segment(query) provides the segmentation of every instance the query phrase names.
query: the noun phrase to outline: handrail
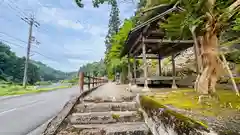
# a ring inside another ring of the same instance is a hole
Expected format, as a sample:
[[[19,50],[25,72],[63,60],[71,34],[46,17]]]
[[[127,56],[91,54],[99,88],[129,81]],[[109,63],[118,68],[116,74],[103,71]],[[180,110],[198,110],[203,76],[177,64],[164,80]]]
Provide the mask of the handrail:
[[[103,84],[109,81],[106,79],[105,79],[98,77],[89,76],[84,74],[84,72],[80,72],[79,75],[79,80],[80,92],[83,92],[84,90],[84,85],[88,85],[88,90],[90,90],[91,86],[92,83],[92,87],[95,87]],[[84,78],[87,78],[87,81],[84,81]]]

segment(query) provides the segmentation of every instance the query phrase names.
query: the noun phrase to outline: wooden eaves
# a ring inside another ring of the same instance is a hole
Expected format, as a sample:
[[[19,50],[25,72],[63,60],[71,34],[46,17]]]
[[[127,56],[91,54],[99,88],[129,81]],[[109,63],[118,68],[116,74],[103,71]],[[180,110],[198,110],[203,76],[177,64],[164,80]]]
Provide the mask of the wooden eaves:
[[[165,5],[163,6],[158,6],[163,9],[157,16],[156,16],[137,26],[129,32],[127,40],[125,42],[124,48],[120,56],[122,57],[128,54],[131,57],[137,57],[142,54],[142,47],[141,49],[143,42],[146,46],[146,53],[149,54],[156,54],[160,57],[157,58],[163,58],[179,52],[185,50],[190,47],[193,46],[193,40],[174,40],[164,39],[165,35],[164,30],[160,28],[158,22],[160,21],[170,13],[177,11],[179,11],[179,9],[177,5]]]

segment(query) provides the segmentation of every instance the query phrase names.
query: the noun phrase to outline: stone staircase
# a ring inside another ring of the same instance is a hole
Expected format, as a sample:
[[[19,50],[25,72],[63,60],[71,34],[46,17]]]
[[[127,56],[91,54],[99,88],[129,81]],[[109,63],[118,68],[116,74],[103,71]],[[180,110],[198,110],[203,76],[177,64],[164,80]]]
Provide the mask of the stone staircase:
[[[132,97],[115,99],[116,98],[105,98],[105,99],[94,97],[86,97],[79,104],[75,105],[70,115],[66,118],[62,127],[61,126],[57,135],[115,135],[151,135],[151,134],[148,128],[145,124],[143,118],[141,114],[138,110],[137,104]]]

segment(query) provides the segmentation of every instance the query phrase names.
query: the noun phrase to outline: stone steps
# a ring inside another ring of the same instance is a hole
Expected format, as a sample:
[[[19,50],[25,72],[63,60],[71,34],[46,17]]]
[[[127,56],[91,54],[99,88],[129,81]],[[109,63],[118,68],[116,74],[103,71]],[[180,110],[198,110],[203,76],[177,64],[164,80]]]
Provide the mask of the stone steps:
[[[141,114],[138,110],[137,104],[132,98],[119,98],[121,99],[107,98],[103,99],[94,97],[86,97],[82,102],[75,105],[70,115],[66,119],[66,127],[56,135],[63,135],[67,134],[74,135],[149,135],[151,134],[148,128],[145,124]]]
[[[114,102],[108,102],[94,103],[84,102],[84,103],[76,105],[74,109],[75,112],[83,113],[84,112],[98,112],[115,111],[132,111],[137,110],[137,103],[135,102],[122,102],[118,103]]]
[[[144,122],[128,122],[130,123],[125,123],[107,124],[95,124],[77,125],[73,125],[76,129],[81,131],[80,135],[147,135],[149,134],[149,130],[147,126],[146,126]]]
[[[70,117],[70,122],[73,124],[85,124],[89,123],[94,124],[105,124],[109,123],[124,122],[128,121],[129,122],[137,122],[142,120],[141,114],[140,114],[136,111],[122,111],[124,112],[118,111],[113,111],[111,112],[100,112],[82,113],[73,113]]]
[[[125,97],[124,96],[116,98],[114,97],[106,97],[102,98],[102,97],[89,96],[83,99],[84,102],[90,102],[97,103],[106,102],[104,103],[109,102],[127,102],[134,101],[132,100],[136,97],[135,96],[131,96]]]

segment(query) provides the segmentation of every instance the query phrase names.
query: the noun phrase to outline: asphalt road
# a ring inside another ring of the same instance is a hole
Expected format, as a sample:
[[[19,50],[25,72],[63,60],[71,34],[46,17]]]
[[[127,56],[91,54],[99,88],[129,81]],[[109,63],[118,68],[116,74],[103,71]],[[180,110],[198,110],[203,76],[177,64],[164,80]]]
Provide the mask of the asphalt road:
[[[77,95],[79,91],[79,87],[72,87],[74,88],[61,89],[49,92],[19,96],[17,97],[0,100],[0,135],[25,135],[32,131],[56,115],[70,98]]]

